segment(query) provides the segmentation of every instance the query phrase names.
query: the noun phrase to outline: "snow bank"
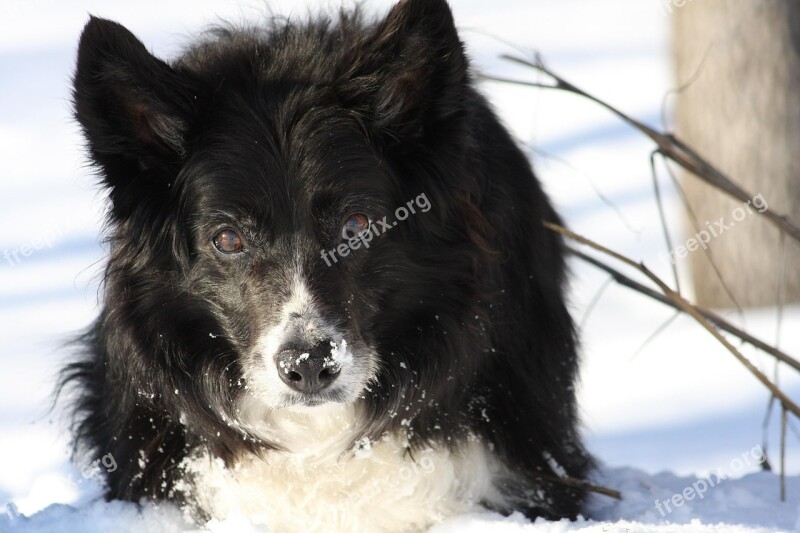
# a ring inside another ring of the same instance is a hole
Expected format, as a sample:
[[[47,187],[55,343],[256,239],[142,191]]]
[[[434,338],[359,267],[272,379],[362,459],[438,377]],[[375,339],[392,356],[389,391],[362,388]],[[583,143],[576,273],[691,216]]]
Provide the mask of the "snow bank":
[[[701,497],[683,498],[705,478],[680,477],[670,473],[650,475],[635,468],[600,469],[595,482],[620,490],[624,497],[620,502],[603,496],[592,496],[587,511],[592,520],[550,522],[541,520],[532,523],[520,514],[505,517],[492,513],[469,514],[453,518],[432,528],[431,533],[506,532],[548,532],[557,533],[571,531],[614,533],[674,532],[687,533],[721,531],[731,533],[789,531],[800,531],[800,504],[795,496],[791,502],[779,502],[779,478],[775,474],[764,472],[747,475],[741,478],[720,480],[703,492]],[[187,522],[179,509],[173,506],[146,504],[140,508],[132,503],[94,501],[78,508],[62,504],[52,505],[30,516],[21,515],[11,507],[7,507],[5,516],[0,515],[0,531],[7,532],[79,533],[136,531],[142,533],[198,531],[197,527]],[[267,530],[251,525],[241,517],[209,523],[207,529],[213,532],[262,532]],[[800,494],[800,477],[787,477],[787,491],[795,495]],[[683,502],[666,510],[664,502],[680,501],[681,497]]]

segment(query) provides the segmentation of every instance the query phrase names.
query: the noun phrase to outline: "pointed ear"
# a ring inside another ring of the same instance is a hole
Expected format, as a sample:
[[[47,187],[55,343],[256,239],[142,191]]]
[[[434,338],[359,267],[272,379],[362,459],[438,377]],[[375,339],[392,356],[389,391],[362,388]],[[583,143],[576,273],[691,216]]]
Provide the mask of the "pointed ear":
[[[348,69],[339,77],[338,93],[344,103],[364,116],[380,133],[384,133],[396,142],[432,137],[463,109],[463,101],[468,82],[468,62],[449,7],[445,0],[401,0],[390,12],[384,21],[378,24],[366,38],[354,46],[344,66]]]
[[[185,74],[180,74],[167,64],[150,54],[139,40],[123,26],[111,21],[92,17],[84,29],[80,40],[76,72],[73,81],[73,95],[75,114],[87,138],[92,158],[104,171],[106,180],[110,186],[114,187],[144,171],[171,162],[179,161],[185,153],[186,135],[190,122],[196,114],[197,92]]]

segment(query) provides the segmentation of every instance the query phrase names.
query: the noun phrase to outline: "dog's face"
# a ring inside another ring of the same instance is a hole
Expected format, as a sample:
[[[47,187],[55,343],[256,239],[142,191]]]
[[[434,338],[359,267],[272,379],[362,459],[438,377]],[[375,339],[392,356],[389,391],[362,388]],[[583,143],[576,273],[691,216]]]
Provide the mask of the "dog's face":
[[[393,335],[405,334],[399,326],[392,332],[392,323],[414,324],[414,314],[435,287],[405,282],[411,269],[422,272],[424,251],[437,246],[435,224],[437,194],[436,169],[425,163],[426,152],[451,149],[447,143],[460,112],[459,101],[467,82],[466,63],[447,3],[442,0],[406,0],[374,27],[352,29],[361,23],[343,18],[340,30],[298,26],[272,36],[224,33],[190,49],[174,66],[154,58],[135,37],[118,24],[93,18],[82,37],[75,83],[75,106],[93,157],[109,189],[114,246],[109,271],[109,307],[130,318],[130,335],[164,373],[164,386],[193,391],[176,400],[185,411],[191,401],[209,406],[224,418],[234,419],[243,397],[270,409],[356,401],[382,373],[398,371],[408,355],[387,353]]]
[[[187,274],[187,286],[219,310],[220,334],[234,338],[248,394],[269,408],[354,401],[378,372],[379,360],[369,326],[374,322],[384,284],[369,277],[381,262],[386,242],[351,252],[351,239],[373,229],[374,221],[381,220],[394,201],[388,184],[394,179],[353,121],[334,108],[322,108],[291,123],[286,132],[278,114],[289,111],[278,104],[250,123],[247,132],[237,131],[236,124],[248,123],[248,116],[237,116],[235,105],[216,114],[225,123],[208,125],[211,130],[226,132],[200,142],[175,181],[186,201],[182,215],[190,231],[193,259]],[[299,99],[318,99],[311,90]],[[345,258],[337,255],[340,245],[349,252]]]
[[[223,123],[207,125],[213,131],[225,131],[200,142],[179,173],[176,184],[185,203],[182,217],[190,232],[192,259],[187,275],[187,288],[219,310],[220,333],[235,339],[248,394],[256,397],[265,407],[278,408],[298,404],[315,405],[329,401],[353,402],[376,375],[380,364],[372,328],[386,293],[399,289],[389,264],[399,264],[391,255],[408,253],[406,247],[391,246],[400,237],[409,238],[413,225],[395,230],[397,238],[386,232],[402,192],[391,169],[376,152],[355,120],[335,107],[321,107],[291,123],[289,131],[279,131],[285,126],[277,115],[288,111],[280,104],[267,111],[244,132],[235,125],[249,122],[234,106],[217,112]],[[419,215],[430,210],[424,192],[411,202]],[[313,89],[298,98],[314,102],[320,99]]]

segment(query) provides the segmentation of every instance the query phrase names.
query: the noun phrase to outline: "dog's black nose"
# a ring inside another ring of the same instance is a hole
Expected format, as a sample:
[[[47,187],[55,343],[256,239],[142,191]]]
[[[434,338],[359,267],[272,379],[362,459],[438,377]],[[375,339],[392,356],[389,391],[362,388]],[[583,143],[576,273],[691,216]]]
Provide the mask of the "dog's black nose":
[[[338,377],[340,373],[340,367],[333,359],[331,353],[331,342],[327,341],[318,344],[311,349],[307,350],[296,346],[288,346],[281,349],[276,357],[276,364],[279,376],[290,388],[305,393],[318,393],[332,384]]]

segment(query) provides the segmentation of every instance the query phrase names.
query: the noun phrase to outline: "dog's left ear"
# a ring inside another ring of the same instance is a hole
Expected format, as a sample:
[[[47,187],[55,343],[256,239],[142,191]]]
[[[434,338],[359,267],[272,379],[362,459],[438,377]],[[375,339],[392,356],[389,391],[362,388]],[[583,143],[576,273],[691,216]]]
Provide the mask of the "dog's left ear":
[[[367,37],[354,45],[343,66],[348,69],[340,75],[337,90],[343,102],[363,116],[380,132],[399,143],[409,139],[421,139],[432,135],[447,119],[451,119],[464,108],[463,101],[468,78],[468,62],[449,6],[445,0],[401,0]]]

